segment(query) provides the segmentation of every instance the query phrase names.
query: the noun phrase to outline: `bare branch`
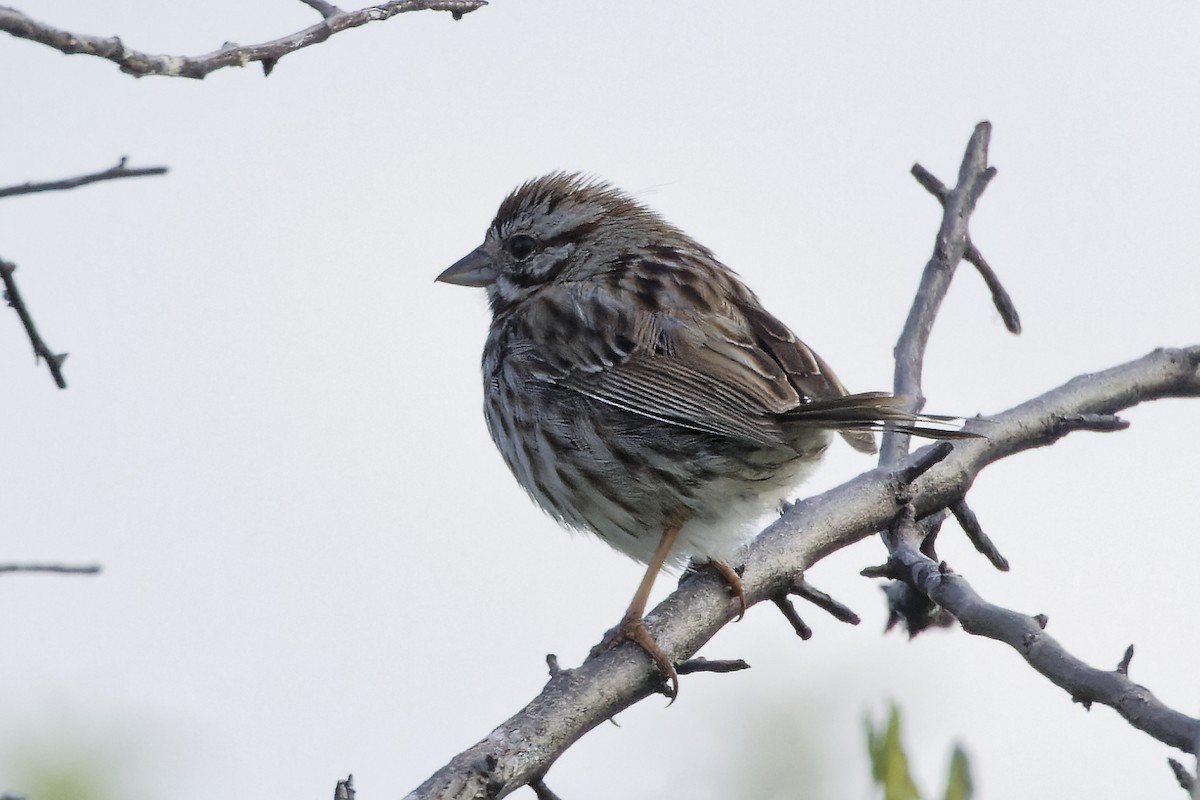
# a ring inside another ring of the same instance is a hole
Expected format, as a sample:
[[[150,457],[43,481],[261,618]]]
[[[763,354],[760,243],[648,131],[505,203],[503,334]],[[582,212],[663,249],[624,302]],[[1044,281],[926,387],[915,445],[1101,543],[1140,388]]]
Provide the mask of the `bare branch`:
[[[62,365],[67,357],[67,353],[54,353],[41,338],[15,282],[13,275],[17,266],[0,258],[0,280],[4,287],[4,299],[17,313],[35,352],[35,358],[45,360],[58,388],[65,389],[66,383],[62,371]]]
[[[910,410],[919,411],[925,403],[921,390],[924,354],[932,326],[958,263],[963,257],[968,241],[968,220],[980,196],[995,173],[994,169],[987,166],[987,153],[991,129],[990,123],[984,122],[976,126],[960,167],[958,185],[951,191],[920,165],[914,165],[912,173],[925,188],[935,195],[943,207],[943,219],[935,241],[934,251],[923,272],[918,291],[895,351],[896,365],[894,392],[897,396],[910,398]],[[889,431],[884,433],[880,455],[880,464],[893,463],[908,451],[908,435]]]
[[[334,800],[354,800],[356,792],[353,786],[353,775],[351,774],[343,781],[338,781],[335,788],[335,796]]]
[[[1010,567],[1009,563],[984,531],[977,517],[967,504],[964,498],[950,505],[949,509],[974,547],[990,561],[995,568],[1001,571],[1008,571]]]
[[[331,18],[342,11],[336,6],[323,0],[301,0],[301,2],[317,11],[326,19]]]
[[[936,564],[903,542],[893,554],[915,588],[958,619],[964,631],[1006,643],[1027,661],[1033,668],[1069,693],[1073,700],[1087,705],[1099,703],[1113,708],[1134,727],[1146,732],[1159,741],[1188,752],[1195,751],[1200,722],[1168,707],[1144,687],[1132,682],[1126,674],[1128,662],[1124,659],[1115,671],[1106,671],[1091,667],[1070,653],[1032,617],[991,604],[980,597],[968,583],[943,565]],[[906,524],[914,524],[910,508],[906,513]]]
[[[409,795],[408,800],[450,797],[503,797],[545,773],[560,754],[592,728],[654,692],[660,678],[650,658],[637,646],[623,645],[597,654],[576,668],[556,673],[537,697],[475,745],[461,753]],[[961,498],[984,466],[1019,452],[1052,443],[1062,435],[1057,420],[1064,414],[1091,413],[1110,414],[1138,403],[1165,397],[1200,396],[1200,347],[1158,351],[1130,363],[1077,378],[1059,388],[985,420],[988,438],[956,441],[952,453],[914,481],[908,490],[915,515],[927,516]],[[831,491],[800,501],[764,531],[744,553],[743,583],[749,605],[787,593],[799,575],[821,559],[892,524],[898,510],[893,473],[924,458],[919,452],[887,469],[875,469]],[[645,618],[648,631],[673,661],[686,660],[737,614],[721,584],[702,575],[688,580]],[[1127,710],[1151,696],[1143,689],[1130,696],[1128,678],[1085,670],[1069,671],[1068,692]],[[1140,708],[1138,726],[1160,740],[1192,752],[1200,724],[1155,702]],[[996,633],[1029,632],[1039,636],[1033,655],[1040,659],[1049,639],[1033,618],[1013,614],[1021,624],[1006,622]],[[931,564],[939,598],[951,602],[969,587],[954,574],[943,575]],[[976,614],[966,614],[965,627],[976,624]],[[1014,645],[1025,655],[1024,639],[1018,636]],[[1177,733],[1185,728],[1189,733],[1186,743]]]
[[[1095,702],[1110,706],[1135,727],[1165,743],[1189,752],[1196,752],[1200,721],[1173,710],[1127,677],[1132,646],[1114,671],[1103,671],[1086,665],[1045,632],[1045,618],[1020,614],[985,601],[959,576],[935,558],[931,538],[917,518],[926,511],[909,504],[883,538],[890,554],[885,572],[904,581],[888,587],[892,620],[923,597],[932,605],[924,607],[952,615],[968,633],[1002,641],[1014,649],[1035,669],[1069,693],[1072,699],[1088,707]],[[921,407],[921,372],[929,333],[958,261],[964,257],[976,265],[992,289],[995,303],[1011,329],[1020,328],[1014,309],[1010,315],[1004,306],[1012,304],[968,236],[968,221],[979,195],[996,172],[986,165],[990,126],[983,122],[976,128],[962,163],[956,188],[949,190],[925,170],[913,170],[917,178],[943,204],[944,216],[932,256],[923,273],[921,285],[896,349],[895,394],[917,398],[916,411]],[[1044,444],[1076,430],[1114,431],[1127,427],[1114,413],[1125,406],[1120,402],[1096,407],[1051,410],[1040,419]],[[960,496],[948,501],[976,546],[999,566],[1005,564]],[[908,450],[908,437],[887,433],[880,458],[881,467],[893,466]],[[1200,366],[1200,349],[1192,348],[1168,356],[1186,370]],[[1191,377],[1180,386],[1165,390],[1163,397],[1178,392],[1194,397],[1198,391]],[[1072,395],[1085,380],[1079,377],[1053,394]],[[1127,386],[1119,391],[1139,393],[1135,387]],[[909,624],[910,636],[919,629]],[[916,498],[920,481],[912,487]],[[1000,432],[989,428],[989,438]],[[955,454],[971,447],[960,445]],[[1029,402],[1012,411],[1029,408]]]
[[[50,191],[66,190],[97,182],[127,178],[160,175],[167,174],[168,167],[130,168],[126,167],[127,157],[122,157],[117,165],[106,170],[73,178],[39,183],[27,182],[23,184],[7,187],[0,187],[0,198]],[[0,15],[4,10],[0,9]]]
[[[1081,430],[1097,432],[1113,432],[1127,429],[1130,425],[1127,421],[1115,415],[1107,414],[1072,414],[1060,416],[1059,422],[1065,432]]]
[[[549,789],[546,785],[543,778],[538,778],[530,783],[530,786],[538,800],[560,800],[559,796]]]
[[[809,640],[813,634],[812,629],[802,620],[786,591],[771,597],[772,601],[787,620],[797,635],[803,640]]]
[[[1194,776],[1178,761],[1172,758],[1168,758],[1168,763],[1175,777],[1181,788],[1190,793],[1195,790],[1196,780]]]
[[[953,447],[949,441],[939,441],[931,446],[920,450],[921,455],[907,467],[897,471],[896,480],[902,484],[907,485],[926,472],[935,464],[945,459],[952,452]]]
[[[550,677],[554,677],[563,671],[559,664],[557,655],[551,653],[546,656],[546,661]]]
[[[10,563],[8,564],[0,564],[0,573],[21,572],[55,573],[64,574],[96,574],[101,572],[101,566],[96,564],[88,565],[35,564],[20,564]]]
[[[724,674],[749,669],[750,665],[742,659],[726,660],[710,660],[702,657],[698,657],[675,664],[676,672],[681,675],[704,672]]]
[[[964,260],[976,267],[992,295],[994,305],[1009,332],[1018,335],[1021,331],[1021,325],[1018,313],[1012,300],[1007,291],[1000,282],[998,277],[987,263],[982,255],[968,238],[963,255]]]
[[[850,608],[836,600],[827,593],[814,587],[802,576],[794,582],[790,590],[794,594],[823,609],[836,619],[847,624],[856,625],[860,624],[861,620]]]
[[[199,56],[156,55],[128,49],[118,37],[102,37],[71,33],[34,20],[16,9],[0,6],[0,29],[16,37],[40,43],[66,54],[85,54],[113,61],[125,73],[138,77],[151,75],[200,79],[217,70],[228,67],[241,67],[260,61],[267,76],[282,57],[295,51],[324,41],[336,33],[372,22],[386,20],[398,14],[424,10],[447,11],[456,19],[487,4],[487,0],[392,0],[358,10],[345,12],[322,0],[301,0],[324,16],[322,21],[303,30],[265,43],[242,46],[230,42],[214,52]]]
[[[1129,668],[1134,652],[1134,647],[1131,643],[1127,648],[1122,658],[1118,664],[1116,672],[1123,675],[1128,675]]]

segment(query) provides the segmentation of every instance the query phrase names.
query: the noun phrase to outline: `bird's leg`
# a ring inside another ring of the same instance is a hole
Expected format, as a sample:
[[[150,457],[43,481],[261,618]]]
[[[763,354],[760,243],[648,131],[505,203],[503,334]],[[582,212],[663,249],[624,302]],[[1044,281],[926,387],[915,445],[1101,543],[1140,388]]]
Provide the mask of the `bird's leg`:
[[[682,524],[672,524],[664,529],[659,545],[648,564],[645,574],[621,622],[605,636],[597,650],[608,649],[626,641],[635,642],[653,659],[661,675],[671,683],[671,701],[677,696],[679,685],[678,676],[670,659],[649,634],[644,626],[644,615],[652,587],[658,574],[661,570],[680,531]]]

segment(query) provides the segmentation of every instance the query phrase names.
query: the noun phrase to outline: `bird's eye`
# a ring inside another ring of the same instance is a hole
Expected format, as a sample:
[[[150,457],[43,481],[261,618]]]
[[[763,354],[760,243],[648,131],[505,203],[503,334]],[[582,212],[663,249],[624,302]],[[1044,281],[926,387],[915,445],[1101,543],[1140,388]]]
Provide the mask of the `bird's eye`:
[[[525,234],[515,234],[507,241],[507,249],[510,255],[518,261],[523,261],[532,256],[537,249],[537,242],[533,237]]]

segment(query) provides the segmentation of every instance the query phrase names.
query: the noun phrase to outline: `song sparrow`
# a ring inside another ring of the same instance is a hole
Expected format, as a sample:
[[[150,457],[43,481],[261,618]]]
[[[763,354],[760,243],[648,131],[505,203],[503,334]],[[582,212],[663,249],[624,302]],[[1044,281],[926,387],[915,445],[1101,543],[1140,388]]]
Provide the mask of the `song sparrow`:
[[[483,354],[484,410],[490,435],[519,483],[542,508],[566,526],[593,532],[613,547],[649,566],[626,614],[606,643],[633,640],[650,654],[676,693],[679,684],[671,661],[646,632],[642,620],[652,583],[664,564],[712,563],[746,604],[737,574],[724,563],[764,515],[776,508],[817,463],[837,432],[859,452],[875,452],[873,431],[887,421],[921,433],[920,422],[887,393],[850,394],[826,363],[762,306],[756,296],[707,249],[626,194],[605,183],[576,174],[556,173],[524,183],[502,202],[482,245],[439,275],[437,281],[486,289],[493,317]]]

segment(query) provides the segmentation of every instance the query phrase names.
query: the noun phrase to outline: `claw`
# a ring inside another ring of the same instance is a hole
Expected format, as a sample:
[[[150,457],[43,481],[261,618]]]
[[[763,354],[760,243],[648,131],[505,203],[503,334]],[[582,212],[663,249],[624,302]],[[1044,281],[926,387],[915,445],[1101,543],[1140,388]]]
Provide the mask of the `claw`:
[[[738,572],[726,562],[715,560],[710,560],[703,566],[712,570],[722,579],[739,603],[739,613],[737,618],[738,622],[744,617],[747,609],[747,602],[744,587]]]
[[[651,657],[662,677],[670,683],[669,704],[674,702],[678,694],[679,686],[678,674],[671,660],[649,634],[641,617],[632,617],[626,616],[617,627],[608,632],[593,653],[602,650],[611,649],[627,641],[636,644]]]

